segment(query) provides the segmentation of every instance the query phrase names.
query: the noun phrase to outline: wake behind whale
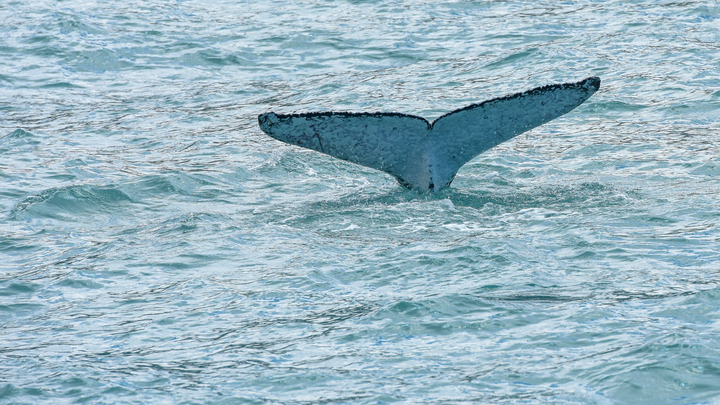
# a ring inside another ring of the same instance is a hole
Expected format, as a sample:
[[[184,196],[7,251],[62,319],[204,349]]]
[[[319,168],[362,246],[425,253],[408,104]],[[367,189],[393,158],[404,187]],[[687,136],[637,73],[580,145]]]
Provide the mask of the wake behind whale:
[[[393,175],[405,187],[433,192],[450,185],[460,167],[479,154],[505,141],[569,112],[593,95],[600,88],[600,78],[591,77],[576,83],[553,84],[467,106],[439,117],[431,123],[422,117],[398,113],[319,112],[296,114],[277,114],[270,112],[258,116],[259,127],[268,135],[283,142],[314,150],[344,160],[383,171]]]

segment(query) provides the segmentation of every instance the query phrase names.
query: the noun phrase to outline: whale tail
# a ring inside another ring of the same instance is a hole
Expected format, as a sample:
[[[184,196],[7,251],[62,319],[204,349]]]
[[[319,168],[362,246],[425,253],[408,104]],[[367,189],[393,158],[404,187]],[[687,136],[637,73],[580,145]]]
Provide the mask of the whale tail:
[[[554,84],[470,105],[442,116],[431,123],[421,117],[398,113],[371,113],[325,112],[294,114],[277,114],[270,112],[258,116],[259,127],[268,135],[283,142],[314,150],[347,161],[380,170],[395,176],[403,186],[433,192],[445,187],[451,183],[460,167],[479,154],[507,140],[569,112],[593,95],[600,88],[600,79],[595,76],[575,83]]]

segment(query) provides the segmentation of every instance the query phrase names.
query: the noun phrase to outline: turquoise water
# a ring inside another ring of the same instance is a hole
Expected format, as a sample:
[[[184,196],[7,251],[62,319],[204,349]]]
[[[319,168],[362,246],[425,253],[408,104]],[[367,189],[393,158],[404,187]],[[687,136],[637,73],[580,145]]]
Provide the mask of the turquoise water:
[[[111,2],[41,0],[0,4],[0,403],[224,404],[461,403],[524,404],[716,404],[720,398],[720,5],[697,1],[523,1],[509,2],[353,1],[243,2],[134,0]],[[394,111],[434,118],[465,105],[551,83],[575,81],[594,75],[603,78],[601,90],[576,110],[479,156],[461,169],[451,187],[431,196],[404,189],[389,175],[277,142],[258,130],[257,115],[264,112],[347,111]]]

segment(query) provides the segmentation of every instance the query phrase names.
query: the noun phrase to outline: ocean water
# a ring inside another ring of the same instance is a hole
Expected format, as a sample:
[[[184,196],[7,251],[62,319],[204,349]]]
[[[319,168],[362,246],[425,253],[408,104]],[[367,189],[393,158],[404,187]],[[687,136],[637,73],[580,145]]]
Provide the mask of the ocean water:
[[[715,1],[294,1],[38,1],[0,3],[0,404],[68,403],[115,404],[720,404],[720,6]],[[265,112],[348,111],[394,111],[434,118],[459,107],[542,85],[580,80],[590,75],[603,78],[601,90],[575,111],[478,156],[461,169],[451,187],[433,195],[403,189],[389,175],[275,141],[258,130],[257,115]]]

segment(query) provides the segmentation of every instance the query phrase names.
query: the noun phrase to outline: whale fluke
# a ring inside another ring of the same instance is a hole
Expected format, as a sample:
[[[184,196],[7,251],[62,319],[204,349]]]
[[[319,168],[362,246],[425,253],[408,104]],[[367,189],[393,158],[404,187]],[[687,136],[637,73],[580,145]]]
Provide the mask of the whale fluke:
[[[403,186],[433,192],[445,187],[451,183],[460,167],[479,154],[520,134],[569,112],[581,104],[598,90],[601,82],[598,77],[591,77],[576,83],[553,84],[467,106],[444,115],[431,123],[422,117],[398,113],[315,112],[298,114],[277,114],[270,112],[258,116],[259,127],[268,135],[283,142],[314,150],[344,160],[383,171],[395,176]]]

